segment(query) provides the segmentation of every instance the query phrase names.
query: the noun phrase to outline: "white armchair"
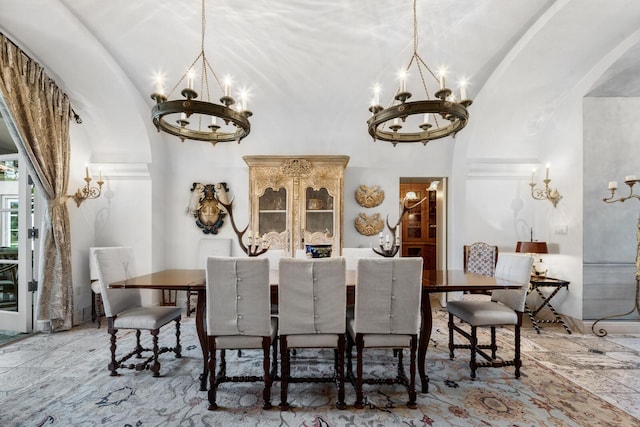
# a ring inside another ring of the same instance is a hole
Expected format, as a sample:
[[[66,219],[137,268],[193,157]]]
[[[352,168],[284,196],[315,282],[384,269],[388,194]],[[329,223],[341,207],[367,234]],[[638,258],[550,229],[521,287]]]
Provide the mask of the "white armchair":
[[[108,326],[108,332],[111,336],[111,361],[108,366],[112,376],[118,375],[117,369],[126,368],[139,370],[150,369],[155,377],[159,376],[160,366],[158,355],[167,352],[174,352],[177,359],[181,357],[180,330],[181,308],[161,306],[145,307],[141,305],[140,289],[108,289],[109,284],[135,276],[135,262],[131,248],[125,247],[98,248],[95,252],[95,256],[97,275],[103,304]],[[131,329],[136,330],[136,348],[127,354],[118,359],[116,355],[117,345],[117,333],[119,329]],[[171,322],[175,321],[176,333],[176,347],[158,347],[158,335],[161,327]],[[153,338],[153,349],[142,348],[140,340],[141,330],[149,330]],[[124,364],[128,359],[135,355],[140,358],[143,352],[153,351],[152,355],[142,362],[135,364]]]
[[[490,301],[476,301],[470,300],[452,301],[448,303],[447,308],[449,315],[449,345],[450,359],[454,358],[454,349],[469,349],[471,353],[470,360],[471,378],[475,378],[477,367],[494,367],[515,366],[515,377],[519,379],[521,366],[520,347],[520,332],[525,303],[533,260],[532,256],[521,254],[512,254],[500,253],[495,270],[495,276],[498,281],[505,281],[522,285],[521,289],[506,289],[494,290]],[[509,360],[497,359],[496,326],[509,326],[514,325],[515,350],[513,359]],[[482,344],[478,342],[477,327],[490,327],[491,344]],[[455,344],[454,339],[454,331],[467,340],[470,344]],[[454,321],[456,317],[463,321],[463,325],[458,326]],[[470,325],[470,333],[463,329],[464,322]],[[477,362],[476,356],[481,356],[486,362]],[[485,350],[491,350],[490,356]]]

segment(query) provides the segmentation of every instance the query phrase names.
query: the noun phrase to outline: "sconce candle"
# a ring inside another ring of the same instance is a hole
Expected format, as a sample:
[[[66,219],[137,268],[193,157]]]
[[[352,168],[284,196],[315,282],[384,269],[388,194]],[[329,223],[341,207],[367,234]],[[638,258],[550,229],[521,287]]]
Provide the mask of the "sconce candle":
[[[616,190],[618,185],[617,182],[618,181],[610,181],[608,185],[608,189],[611,190]]]
[[[91,187],[90,182],[91,184],[92,179],[89,174],[88,166],[85,164],[85,179],[84,177],[85,185],[82,187],[78,188],[75,194],[71,195],[67,195],[68,198],[72,198],[76,203],[78,208],[84,200],[90,199],[94,199],[98,198],[101,194],[101,188],[104,182],[102,179],[102,174],[100,169],[99,178],[97,182],[97,186]]]
[[[562,197],[557,189],[552,189],[549,185],[551,181],[549,178],[550,163],[546,163],[546,177],[543,181],[544,185],[544,189],[536,189],[535,186],[536,186],[534,178],[535,178],[535,169],[533,170],[532,175],[532,179],[530,183],[532,197],[537,200],[549,200],[555,208],[558,202]]]

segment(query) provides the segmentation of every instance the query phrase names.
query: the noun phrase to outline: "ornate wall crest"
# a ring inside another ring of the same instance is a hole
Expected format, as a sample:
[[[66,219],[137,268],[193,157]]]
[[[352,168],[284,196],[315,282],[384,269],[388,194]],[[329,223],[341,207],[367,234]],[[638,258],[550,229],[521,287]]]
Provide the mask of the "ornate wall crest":
[[[374,207],[380,205],[384,199],[385,194],[383,190],[381,190],[379,185],[371,187],[364,185],[360,185],[356,191],[355,194],[356,201],[362,206],[368,208]]]
[[[227,196],[228,188],[226,183],[209,184],[193,183],[191,190],[191,197],[187,208],[187,212],[196,218],[196,225],[201,228],[204,234],[217,234],[218,230],[223,224],[223,220],[226,215],[219,202],[220,201],[228,203],[228,198]]]
[[[368,236],[372,236],[378,234],[383,230],[384,226],[384,221],[381,217],[379,213],[376,213],[371,216],[368,216],[364,213],[360,213],[358,217],[355,220],[355,227],[358,232],[363,235]]]

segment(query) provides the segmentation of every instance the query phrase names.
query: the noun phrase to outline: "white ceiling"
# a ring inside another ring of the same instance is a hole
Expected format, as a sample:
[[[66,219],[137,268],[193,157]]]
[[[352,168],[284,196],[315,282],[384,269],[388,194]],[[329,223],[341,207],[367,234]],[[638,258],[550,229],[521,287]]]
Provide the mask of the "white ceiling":
[[[383,96],[390,97],[397,71],[406,66],[412,51],[412,0],[251,0],[207,0],[205,52],[219,76],[229,74],[251,93],[252,133],[242,144],[255,144],[251,152],[256,153],[264,140],[291,144],[291,130],[302,129],[309,133],[309,144],[369,138],[365,128],[373,83],[383,85]],[[150,93],[154,91],[154,77],[159,73],[166,75],[166,90],[171,88],[200,51],[200,0],[0,0],[0,30],[36,59],[71,97],[72,105],[92,132],[92,160],[111,161],[117,152],[127,152],[130,159],[147,159],[148,145]],[[606,40],[611,51],[620,50],[589,93],[593,96],[640,96],[640,45],[636,42],[640,8],[636,0],[419,0],[418,5],[419,53],[434,70],[446,64],[451,87],[461,76],[470,80],[469,94],[473,98],[515,50],[528,52],[534,66],[544,66],[545,55],[571,55],[571,51],[536,51],[536,37],[562,37],[591,26],[594,46]],[[578,80],[593,70],[600,58],[590,59],[558,74],[568,81]]]

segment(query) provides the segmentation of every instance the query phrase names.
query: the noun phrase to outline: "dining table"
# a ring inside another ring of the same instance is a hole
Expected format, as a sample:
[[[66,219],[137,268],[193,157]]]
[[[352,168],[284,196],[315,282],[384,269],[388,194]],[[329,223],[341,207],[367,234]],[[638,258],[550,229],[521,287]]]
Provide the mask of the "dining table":
[[[522,284],[497,279],[493,277],[464,272],[463,270],[424,270],[422,281],[421,306],[421,324],[417,357],[418,371],[422,386],[421,393],[427,393],[429,380],[425,370],[425,363],[428,345],[431,337],[433,320],[430,294],[445,292],[483,291],[498,289],[513,289],[522,288]],[[146,289],[180,291],[189,291],[197,294],[197,303],[195,321],[195,325],[203,357],[203,366],[200,378],[200,390],[207,390],[208,370],[208,352],[206,322],[206,277],[204,269],[168,269],[149,274],[138,276],[108,284],[109,288]],[[356,270],[346,270],[347,300],[348,305],[354,303],[356,279],[357,274]],[[277,305],[277,293],[279,278],[278,270],[270,270],[271,296],[272,304]]]

